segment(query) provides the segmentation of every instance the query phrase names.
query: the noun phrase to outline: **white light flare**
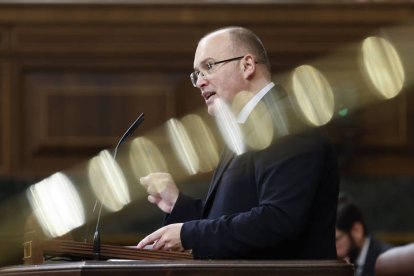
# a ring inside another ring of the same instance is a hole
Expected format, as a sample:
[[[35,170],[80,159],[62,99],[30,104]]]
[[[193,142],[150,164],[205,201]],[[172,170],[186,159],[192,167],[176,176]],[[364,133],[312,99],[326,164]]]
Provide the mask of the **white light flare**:
[[[61,236],[80,226],[85,223],[84,207],[83,206],[80,197],[73,184],[65,174],[58,172],[43,180],[31,186],[27,191],[27,196],[36,217],[45,234],[50,237],[56,237]]]
[[[88,165],[88,174],[90,183],[99,201],[107,208],[112,211],[118,211],[131,201],[127,182],[123,173],[118,164],[109,152],[108,150],[102,150],[99,155],[92,158]]]

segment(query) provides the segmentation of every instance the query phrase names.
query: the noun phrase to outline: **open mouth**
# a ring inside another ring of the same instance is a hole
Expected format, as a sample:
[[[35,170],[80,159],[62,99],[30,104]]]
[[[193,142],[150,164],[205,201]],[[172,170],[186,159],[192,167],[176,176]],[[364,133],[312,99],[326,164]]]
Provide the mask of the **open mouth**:
[[[206,101],[214,95],[217,93],[213,92],[206,92],[202,94],[204,95],[203,96]]]

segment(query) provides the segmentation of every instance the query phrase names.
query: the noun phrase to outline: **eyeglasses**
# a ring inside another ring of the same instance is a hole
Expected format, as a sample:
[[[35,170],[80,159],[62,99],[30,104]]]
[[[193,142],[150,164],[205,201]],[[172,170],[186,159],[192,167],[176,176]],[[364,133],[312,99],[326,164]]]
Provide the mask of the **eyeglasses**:
[[[190,74],[190,78],[192,83],[194,87],[197,87],[197,82],[200,75],[203,77],[207,75],[212,73],[217,65],[223,63],[233,61],[242,59],[245,56],[238,56],[240,57],[236,57],[219,61],[215,62],[210,62],[205,65],[205,69],[200,71],[195,71]]]

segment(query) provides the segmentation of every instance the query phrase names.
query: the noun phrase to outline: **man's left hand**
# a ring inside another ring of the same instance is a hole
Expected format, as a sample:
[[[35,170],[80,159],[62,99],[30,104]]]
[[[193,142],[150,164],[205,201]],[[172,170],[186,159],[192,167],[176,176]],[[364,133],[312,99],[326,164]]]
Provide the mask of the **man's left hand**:
[[[181,230],[183,223],[178,223],[172,224],[166,226],[159,229],[147,236],[142,240],[138,243],[137,247],[141,249],[148,245],[153,245],[153,249],[157,250],[180,251],[184,251],[184,249],[181,242],[180,235]]]

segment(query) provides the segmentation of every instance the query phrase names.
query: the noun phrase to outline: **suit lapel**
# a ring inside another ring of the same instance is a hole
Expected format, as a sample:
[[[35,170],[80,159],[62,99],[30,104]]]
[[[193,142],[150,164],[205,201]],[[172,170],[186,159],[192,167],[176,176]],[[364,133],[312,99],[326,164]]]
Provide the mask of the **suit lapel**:
[[[229,149],[226,147],[223,151],[220,160],[220,162],[213,175],[212,179],[206,199],[203,210],[202,215],[204,218],[207,212],[210,208],[212,202],[219,183],[224,172],[234,157],[234,153]]]
[[[202,214],[202,218],[205,218],[211,208],[212,203],[215,197],[215,194],[224,172],[227,168],[236,154],[227,147],[226,146],[221,155],[220,162],[215,171],[213,175],[207,196],[205,202]],[[287,95],[285,91],[276,83],[276,86],[265,95],[261,100],[265,102],[269,109],[269,111],[273,111],[277,103],[282,99],[287,99]],[[282,114],[276,114],[277,119]],[[288,130],[283,129],[283,133]],[[286,125],[282,127],[287,128]],[[286,118],[283,117],[282,120]]]

